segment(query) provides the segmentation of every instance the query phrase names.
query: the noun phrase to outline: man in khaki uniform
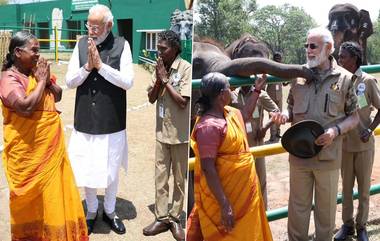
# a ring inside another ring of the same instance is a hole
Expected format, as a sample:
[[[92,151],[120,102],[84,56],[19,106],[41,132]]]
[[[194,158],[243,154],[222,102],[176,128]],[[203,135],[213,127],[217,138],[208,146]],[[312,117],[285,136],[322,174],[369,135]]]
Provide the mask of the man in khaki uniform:
[[[247,121],[245,125],[249,144],[250,147],[264,145],[263,139],[268,128],[272,126],[273,122],[269,122],[263,127],[263,116],[264,118],[263,110],[266,110],[268,112],[279,112],[280,110],[276,104],[269,96],[265,91],[261,90],[256,106],[252,116],[249,121]],[[253,94],[254,86],[244,86],[236,89],[232,92],[232,102],[231,106],[240,109],[244,107],[250,95]],[[261,190],[265,205],[266,210],[267,208],[267,195],[266,174],[265,157],[255,158],[255,167],[259,178]]]
[[[308,31],[307,41],[305,45],[307,57],[307,66],[313,68],[318,75],[319,80],[309,81],[299,78],[293,81],[288,98],[288,113],[275,113],[272,118],[275,123],[282,124],[289,120],[293,124],[306,119],[318,121],[326,131],[315,140],[315,144],[325,147],[315,156],[311,158],[299,158],[292,155],[289,156],[290,166],[290,192],[289,201],[288,234],[289,241],[307,241],[313,196],[315,204],[314,215],[316,241],[328,241],[332,240],[335,223],[337,188],[342,156],[342,135],[358,125],[358,117],[356,109],[357,99],[354,91],[351,73],[337,65],[336,61],[330,56],[334,50],[334,43],[330,32],[324,28],[315,28]]]
[[[283,104],[282,83],[270,83],[269,85],[268,83],[266,90],[271,99],[275,102],[275,103],[279,108],[281,112],[282,110]],[[268,142],[269,143],[276,143],[279,141],[280,137],[280,127],[277,125],[271,125],[270,130],[270,138]],[[275,52],[273,55],[273,60],[277,62],[282,63],[282,54],[279,52]]]
[[[374,137],[372,134],[373,130],[377,127],[380,122],[380,90],[376,78],[361,71],[360,66],[362,63],[363,50],[357,43],[351,42],[345,42],[340,46],[339,59],[339,64],[350,72],[354,74],[355,78],[354,86],[358,99],[359,111],[358,109],[359,119],[359,123],[358,127],[348,132],[343,141],[343,155],[341,172],[343,183],[343,189],[342,218],[344,223],[339,231],[335,236],[334,240],[345,240],[354,233],[353,204],[352,196],[355,177],[358,183],[359,199],[358,211],[355,219],[356,224],[357,236],[359,241],[368,241],[368,236],[366,226],[369,210],[369,193],[371,178],[372,168],[374,160]],[[371,113],[374,108],[378,109],[374,119],[371,118]]]
[[[181,50],[179,36],[171,30],[159,33],[158,49],[159,57],[153,79],[152,85],[148,88],[148,96],[151,103],[156,102],[156,151],[155,174],[156,200],[155,198],[155,212],[156,220],[151,224],[143,229],[143,234],[149,236],[164,232],[170,229],[173,235],[176,240],[184,240],[185,236],[184,232],[179,221],[180,214],[182,211],[185,192],[185,186],[187,170],[189,127],[189,102],[191,90],[191,65],[179,56]],[[168,181],[171,168],[174,178],[174,185],[172,207],[168,209],[169,190]]]

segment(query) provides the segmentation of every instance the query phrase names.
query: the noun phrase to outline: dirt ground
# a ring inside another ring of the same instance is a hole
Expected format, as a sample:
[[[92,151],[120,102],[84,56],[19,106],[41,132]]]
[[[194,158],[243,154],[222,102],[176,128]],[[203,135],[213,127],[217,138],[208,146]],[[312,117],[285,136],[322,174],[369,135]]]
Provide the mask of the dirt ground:
[[[287,161],[288,155],[286,153],[278,155],[266,157],[267,169],[268,200],[269,209],[274,209],[287,206],[287,202],[289,193],[289,166]],[[367,227],[368,232],[371,241],[380,241],[380,195],[379,194],[371,196],[370,201],[369,223]],[[287,218],[270,222],[270,225],[274,240],[279,241],[287,241]],[[380,183],[380,141],[380,137],[376,137],[377,146],[376,147],[375,162],[371,179],[372,181],[372,185]],[[342,224],[341,217],[341,205],[337,205],[336,222],[336,232]],[[311,218],[309,232],[310,236],[314,233],[314,225],[313,218]],[[356,208],[359,202],[355,201],[355,206]],[[339,185],[339,193],[341,189],[341,182]],[[312,213],[311,217],[313,217]]]
[[[149,224],[153,220],[154,190],[154,176],[155,110],[154,105],[148,104],[145,90],[150,80],[150,74],[141,67],[134,65],[136,75],[134,86],[128,93],[128,115],[127,120],[129,151],[129,168],[127,172],[121,171],[120,176],[120,182],[116,210],[126,226],[127,231],[126,235],[118,235],[113,232],[98,218],[94,232],[89,238],[93,241],[122,241],[158,240],[162,241],[173,240],[170,231],[153,237],[146,237],[142,235],[142,228]],[[287,154],[282,154],[267,157],[267,173],[269,208],[274,209],[287,205],[289,187],[288,182],[289,175],[288,168]],[[10,241],[8,197],[8,190],[2,167],[0,170],[0,241]],[[75,90],[65,89],[62,101],[57,105],[62,112],[61,117],[65,127],[66,141],[69,139],[73,122],[73,115]],[[371,196],[368,229],[371,241],[380,241],[380,195]],[[287,219],[270,222],[274,240],[279,241],[287,241]],[[380,184],[380,137],[376,137],[376,150],[375,165],[372,176],[372,184]],[[59,83],[64,87],[64,75],[68,66],[64,64],[57,65],[53,64],[52,71],[58,75]],[[341,205],[338,205],[338,210],[336,216],[336,227],[339,228],[341,224]],[[310,225],[310,234],[313,234],[314,228],[312,219]],[[98,198],[102,201],[104,192],[100,190]],[[182,224],[186,223],[184,212],[182,218]],[[2,140],[2,129],[0,129],[0,137]],[[285,88],[284,99],[287,91]],[[284,125],[283,129],[289,127]],[[82,198],[83,193],[81,189]]]

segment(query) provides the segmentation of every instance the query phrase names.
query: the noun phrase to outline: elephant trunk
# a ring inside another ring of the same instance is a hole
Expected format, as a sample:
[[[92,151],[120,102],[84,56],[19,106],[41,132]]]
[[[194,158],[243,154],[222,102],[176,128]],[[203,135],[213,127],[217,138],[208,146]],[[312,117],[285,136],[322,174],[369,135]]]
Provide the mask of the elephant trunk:
[[[221,66],[215,70],[224,74],[228,76],[239,76],[248,77],[255,74],[259,74],[264,73],[276,76],[282,78],[286,79],[290,79],[300,77],[304,78],[310,81],[315,79],[316,75],[309,69],[305,66],[301,65],[285,64],[279,63],[268,59],[260,58],[241,58],[239,59],[235,59]]]

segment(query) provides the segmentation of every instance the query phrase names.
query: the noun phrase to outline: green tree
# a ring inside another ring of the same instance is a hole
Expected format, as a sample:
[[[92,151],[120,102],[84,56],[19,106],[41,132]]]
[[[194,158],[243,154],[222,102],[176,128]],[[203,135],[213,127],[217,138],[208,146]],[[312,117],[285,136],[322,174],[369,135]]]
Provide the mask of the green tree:
[[[295,7],[288,4],[280,6],[269,5],[259,9],[253,16],[251,23],[253,29],[251,33],[266,43],[271,50],[272,51],[278,51],[282,52],[284,56],[283,59],[285,63],[296,63],[300,64],[305,62],[305,52],[302,45],[305,43],[307,31],[311,28],[316,26],[316,23],[313,18],[304,11],[303,8]]]
[[[195,33],[201,37],[209,37],[219,41],[226,45],[238,38],[245,32],[249,31],[250,27],[249,23],[250,15],[257,9],[256,0],[199,0],[195,10],[199,16],[199,20],[195,22]]]
[[[0,0],[0,5],[4,5],[8,4],[8,0]]]
[[[368,38],[367,47],[367,56],[368,64],[379,64],[380,62],[380,11],[376,22],[374,23],[373,24],[373,29],[374,33]]]

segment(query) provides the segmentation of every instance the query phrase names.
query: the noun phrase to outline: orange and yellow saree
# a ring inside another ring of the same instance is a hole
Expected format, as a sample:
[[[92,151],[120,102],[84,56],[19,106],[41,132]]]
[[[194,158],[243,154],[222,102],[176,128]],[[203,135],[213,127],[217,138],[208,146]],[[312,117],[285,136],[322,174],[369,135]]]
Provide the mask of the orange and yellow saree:
[[[249,150],[248,144],[244,127],[244,123],[238,110],[227,106],[224,114],[227,124],[226,134],[218,151],[216,162],[216,169],[219,176],[225,194],[233,208],[234,217],[235,223],[234,227],[230,233],[226,233],[221,223],[221,213],[219,205],[216,199],[208,186],[206,178],[202,173],[198,147],[195,135],[195,128],[191,137],[191,145],[195,153],[194,183],[195,203],[193,210],[188,220],[187,233],[187,241],[198,241],[202,240],[209,241],[271,241],[272,237],[268,222],[266,217],[265,210],[255,169],[254,160]]]
[[[8,105],[4,95],[2,93],[4,124],[4,139],[3,164],[8,182],[10,194],[11,231],[12,241],[88,241],[86,222],[80,197],[66,152],[63,131],[59,114],[56,109],[53,95],[49,90],[45,89],[43,96],[37,108],[30,117],[24,117],[18,114]],[[28,78],[17,73],[3,74],[2,83],[13,81],[8,87],[13,85],[24,86],[26,96],[36,87],[36,80],[32,77]]]

